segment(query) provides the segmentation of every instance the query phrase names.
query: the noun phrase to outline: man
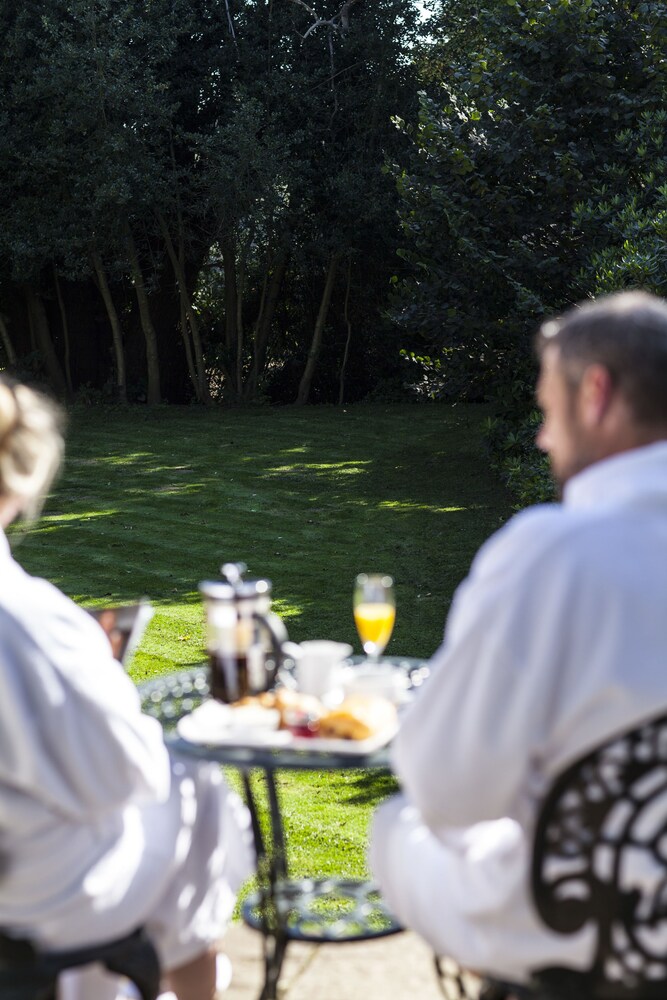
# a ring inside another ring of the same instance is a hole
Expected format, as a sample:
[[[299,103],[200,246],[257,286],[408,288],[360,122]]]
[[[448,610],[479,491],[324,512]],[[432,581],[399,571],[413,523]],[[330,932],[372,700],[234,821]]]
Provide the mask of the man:
[[[374,823],[370,863],[388,902],[400,919],[427,939],[436,951],[472,969],[521,982],[533,968],[549,965],[589,966],[595,941],[592,928],[567,937],[548,932],[539,922],[530,902],[529,873],[532,833],[541,798],[563,767],[614,733],[667,708],[667,302],[634,291],[611,296],[573,310],[542,328],[537,342],[541,365],[537,394],[544,419],[536,441],[547,454],[562,492],[562,503],[535,507],[516,516],[483,546],[454,599],[443,644],[433,658],[430,679],[406,714],[395,744],[393,763],[404,792],[380,808]]]

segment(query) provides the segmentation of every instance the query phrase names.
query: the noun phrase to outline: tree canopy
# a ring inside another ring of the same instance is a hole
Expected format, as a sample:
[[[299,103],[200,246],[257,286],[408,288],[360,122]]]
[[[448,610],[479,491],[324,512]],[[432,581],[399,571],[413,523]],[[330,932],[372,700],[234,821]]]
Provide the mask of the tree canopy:
[[[443,0],[433,3],[442,35],[425,58],[429,85],[422,94],[419,124],[401,123],[413,147],[408,164],[397,162],[395,172],[403,200],[404,256],[412,266],[412,274],[401,286],[395,309],[404,327],[421,331],[428,350],[442,354],[450,392],[476,394],[494,391],[506,400],[527,399],[525,376],[530,364],[529,340],[543,314],[557,312],[601,287],[592,277],[592,255],[624,239],[611,223],[612,194],[628,205],[627,184],[643,205],[655,201],[661,169],[654,170],[658,120],[667,95],[666,76],[667,6],[624,0],[501,0],[482,5]],[[652,122],[652,139],[640,138]]]
[[[343,357],[357,361],[348,365],[348,391],[362,393],[373,383],[374,365],[391,328],[382,317],[397,244],[396,190],[382,166],[404,141],[391,122],[395,114],[410,116],[417,103],[413,48],[419,21],[412,0],[324,0],[316,7],[298,0],[155,0],[150,5],[130,0],[39,0],[28,7],[9,1],[0,13],[4,45],[0,68],[0,326],[6,361],[34,369],[62,394],[88,386],[121,398],[207,402],[214,395],[246,400],[271,392],[284,399],[336,398],[343,383]]]
[[[400,352],[437,370],[443,392],[454,398],[478,399],[492,394],[507,410],[530,408],[532,381],[530,338],[540,319],[586,296],[636,283],[662,292],[665,169],[662,150],[666,85],[667,4],[632,0],[347,0],[37,0],[27,6],[8,0],[0,10],[4,44],[0,70],[0,350],[15,371],[32,371],[59,392],[135,400],[329,402],[356,398],[403,380]]]

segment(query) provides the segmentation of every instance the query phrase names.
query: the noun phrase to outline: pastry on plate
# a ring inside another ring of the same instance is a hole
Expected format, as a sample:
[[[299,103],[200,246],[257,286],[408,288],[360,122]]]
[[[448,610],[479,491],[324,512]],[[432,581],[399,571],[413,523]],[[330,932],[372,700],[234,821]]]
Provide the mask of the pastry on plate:
[[[316,697],[285,688],[279,688],[274,691],[266,692],[256,696],[248,696],[235,703],[234,707],[256,706],[266,709],[277,710],[280,714],[280,728],[288,728],[288,717],[295,712],[307,717],[311,722],[319,719],[325,714],[326,709]]]
[[[320,720],[318,733],[319,737],[355,740],[364,740],[386,731],[396,725],[397,713],[395,706],[387,698],[369,694],[353,694],[342,700],[341,704],[324,715]]]
[[[270,709],[275,709],[275,692],[271,691],[267,691],[256,695],[249,695],[244,697],[233,703],[233,707],[255,706]]]
[[[286,688],[280,688],[275,691],[275,707],[279,709],[283,714],[288,711],[296,710],[312,717],[320,718],[325,714],[326,710],[321,701],[316,697]]]
[[[277,709],[258,704],[233,705],[229,714],[229,726],[234,729],[255,730],[259,729],[274,730],[280,729],[281,715]]]

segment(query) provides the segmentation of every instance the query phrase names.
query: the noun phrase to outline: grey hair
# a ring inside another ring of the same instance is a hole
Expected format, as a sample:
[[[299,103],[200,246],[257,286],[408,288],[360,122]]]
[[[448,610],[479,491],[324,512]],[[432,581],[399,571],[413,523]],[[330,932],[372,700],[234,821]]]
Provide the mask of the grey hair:
[[[0,497],[18,500],[24,517],[31,520],[39,516],[46,495],[60,466],[64,448],[63,434],[64,418],[62,410],[46,396],[22,384],[17,384],[5,376],[0,376]]]
[[[576,386],[588,365],[599,364],[608,370],[613,383],[624,396],[638,423],[650,427],[667,427],[667,301],[643,291],[627,291],[606,296],[570,309],[559,318],[545,322],[538,332],[536,344],[538,357],[550,346],[558,347],[561,369],[572,385]]]

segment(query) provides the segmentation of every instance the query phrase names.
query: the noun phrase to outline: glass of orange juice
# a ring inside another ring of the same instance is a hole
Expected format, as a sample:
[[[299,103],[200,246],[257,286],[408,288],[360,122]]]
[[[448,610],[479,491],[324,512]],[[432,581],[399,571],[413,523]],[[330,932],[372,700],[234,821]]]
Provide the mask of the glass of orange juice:
[[[371,661],[376,661],[383,652],[391,636],[395,619],[395,608],[394,585],[392,577],[385,574],[361,574],[356,577],[354,589],[353,604],[355,622],[364,651]]]

